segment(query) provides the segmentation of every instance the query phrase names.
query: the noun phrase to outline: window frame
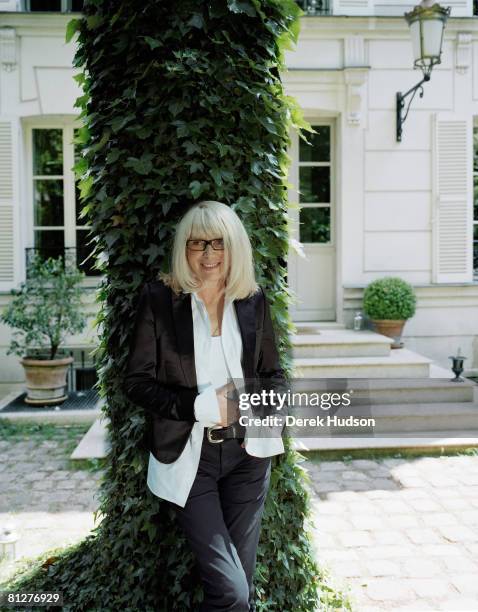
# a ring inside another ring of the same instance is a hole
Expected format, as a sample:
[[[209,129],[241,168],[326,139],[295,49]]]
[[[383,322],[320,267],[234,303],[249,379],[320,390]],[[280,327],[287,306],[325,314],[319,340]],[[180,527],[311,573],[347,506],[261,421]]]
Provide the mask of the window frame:
[[[63,191],[64,223],[63,227],[64,235],[64,247],[77,248],[76,235],[77,229],[87,229],[90,225],[77,226],[76,221],[75,182],[75,175],[72,169],[74,162],[74,149],[73,140],[74,130],[81,127],[80,121],[76,118],[69,118],[61,117],[55,118],[51,116],[43,119],[39,118],[24,121],[23,130],[24,135],[25,165],[26,170],[25,177],[25,222],[26,232],[24,238],[26,248],[31,248],[35,246],[35,241],[33,171],[33,129],[62,129],[63,133]],[[85,276],[82,287],[97,287],[104,278],[104,273],[92,276]]]
[[[298,206],[297,215],[297,234],[296,239],[300,242],[300,208],[329,208],[330,214],[330,240],[327,242],[307,242],[301,243],[310,248],[323,248],[336,247],[336,217],[335,186],[335,174],[336,170],[335,157],[336,153],[335,146],[335,121],[323,118],[312,119],[306,118],[312,127],[329,127],[330,141],[329,162],[305,162],[300,160],[300,137],[296,134],[296,159],[295,159],[297,183],[297,202]],[[300,167],[329,167],[330,194],[330,198],[329,202],[301,202],[300,185]]]

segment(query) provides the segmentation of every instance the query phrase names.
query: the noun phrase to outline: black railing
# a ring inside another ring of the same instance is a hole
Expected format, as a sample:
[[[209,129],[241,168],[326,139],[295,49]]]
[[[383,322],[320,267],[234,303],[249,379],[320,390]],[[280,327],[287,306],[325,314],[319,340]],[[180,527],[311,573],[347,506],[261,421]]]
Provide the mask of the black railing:
[[[102,274],[99,271],[93,268],[93,258],[88,256],[92,253],[89,248],[62,247],[34,247],[25,249],[26,261],[26,273],[28,278],[30,265],[34,255],[39,255],[43,261],[51,257],[55,259],[60,258],[64,264],[76,266],[88,276],[98,276]]]
[[[305,16],[327,15],[331,14],[330,0],[297,0],[297,2],[304,12],[305,12]]]

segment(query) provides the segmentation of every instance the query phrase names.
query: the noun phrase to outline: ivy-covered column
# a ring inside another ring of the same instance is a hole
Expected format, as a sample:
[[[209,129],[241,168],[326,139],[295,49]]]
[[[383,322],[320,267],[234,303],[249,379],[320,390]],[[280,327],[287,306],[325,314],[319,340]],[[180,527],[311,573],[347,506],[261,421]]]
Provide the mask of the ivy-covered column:
[[[292,0],[88,0],[82,18],[69,24],[69,36],[79,35],[75,63],[83,72],[77,77],[85,92],[78,103],[84,124],[77,139],[83,146],[83,157],[78,166],[85,213],[90,224],[98,264],[105,276],[99,291],[100,379],[110,421],[111,450],[102,487],[101,523],[94,534],[27,579],[40,590],[63,591],[67,610],[187,611],[195,609],[202,593],[193,558],[165,503],[152,495],[146,487],[148,453],[143,440],[145,419],[143,411],[126,400],[121,389],[137,297],[142,284],[168,269],[174,227],[188,205],[200,199],[220,200],[234,208],[246,226],[254,248],[258,282],[266,288],[285,369],[290,373],[288,293],[285,264],[288,248],[287,183],[289,128],[304,126],[297,108],[284,94],[280,76],[283,66],[283,52],[297,37],[299,8]],[[312,612],[317,608],[318,575],[304,527],[309,508],[303,473],[292,450],[275,458],[259,548],[256,579],[258,611]]]

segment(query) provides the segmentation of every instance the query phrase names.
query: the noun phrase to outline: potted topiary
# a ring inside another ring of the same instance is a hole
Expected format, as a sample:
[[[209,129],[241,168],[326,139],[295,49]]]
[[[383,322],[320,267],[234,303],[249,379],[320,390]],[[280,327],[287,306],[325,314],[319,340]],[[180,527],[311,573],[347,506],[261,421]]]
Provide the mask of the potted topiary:
[[[395,277],[384,277],[373,282],[365,288],[363,303],[364,311],[372,321],[377,332],[394,339],[391,348],[402,348],[401,336],[406,320],[414,315],[416,307],[416,297],[412,286],[401,278]]]
[[[24,402],[33,405],[59,404],[66,399],[66,373],[73,359],[59,348],[68,334],[80,333],[86,327],[86,317],[82,310],[80,284],[85,275],[74,266],[53,258],[43,261],[38,255],[34,255],[28,267],[27,278],[18,291],[12,289],[11,294],[15,296],[7,306],[0,319],[5,324],[15,329],[7,354],[17,354],[25,371],[27,394]]]

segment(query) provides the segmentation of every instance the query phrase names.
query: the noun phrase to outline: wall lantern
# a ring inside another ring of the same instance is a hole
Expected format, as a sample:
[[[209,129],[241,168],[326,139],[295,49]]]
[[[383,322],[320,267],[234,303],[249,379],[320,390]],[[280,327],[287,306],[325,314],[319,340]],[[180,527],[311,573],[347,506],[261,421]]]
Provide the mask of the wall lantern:
[[[402,127],[407,117],[411,103],[417,91],[420,90],[420,97],[424,97],[422,84],[430,80],[433,65],[441,63],[441,54],[444,29],[452,7],[443,8],[432,0],[422,0],[421,4],[417,6],[409,13],[404,14],[410,28],[413,46],[414,66],[422,69],[423,79],[403,95],[397,91],[396,98],[396,141],[401,143]],[[405,100],[411,94],[407,108],[404,114]]]

